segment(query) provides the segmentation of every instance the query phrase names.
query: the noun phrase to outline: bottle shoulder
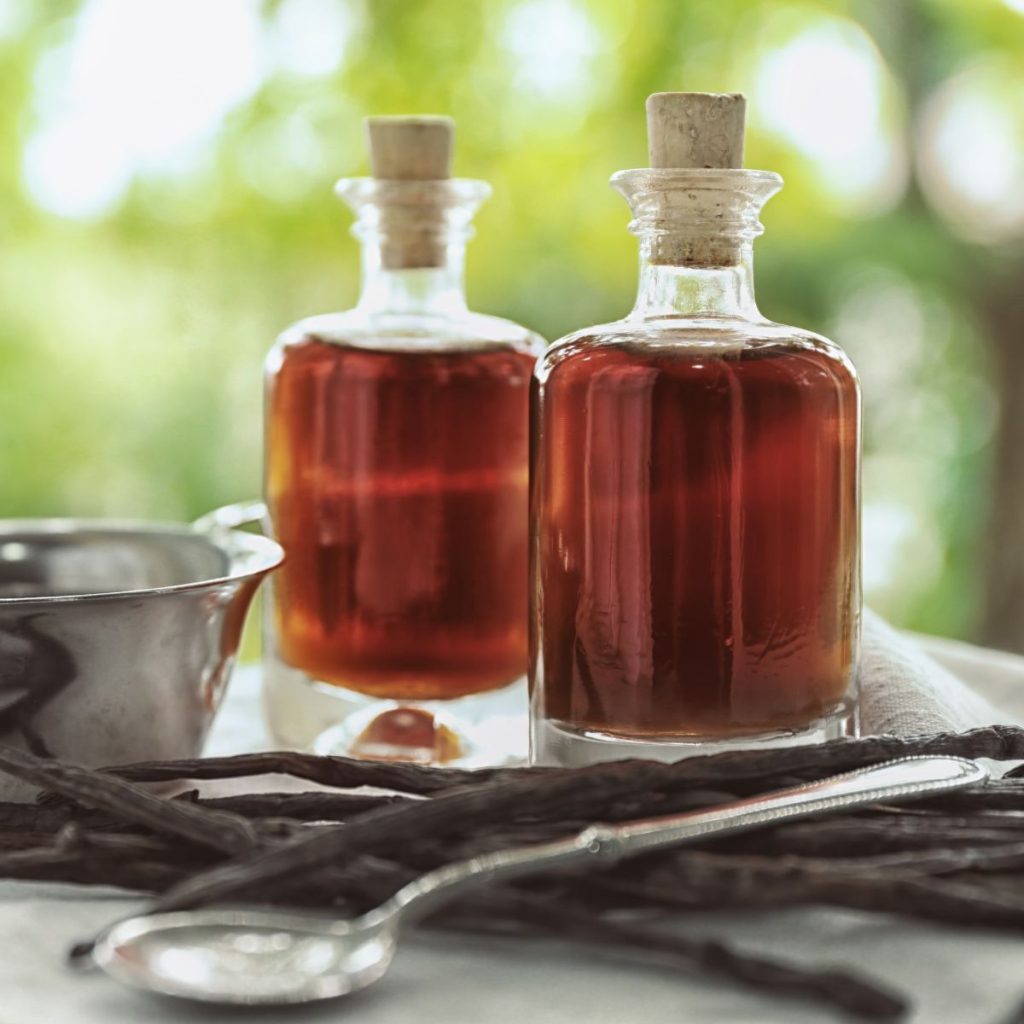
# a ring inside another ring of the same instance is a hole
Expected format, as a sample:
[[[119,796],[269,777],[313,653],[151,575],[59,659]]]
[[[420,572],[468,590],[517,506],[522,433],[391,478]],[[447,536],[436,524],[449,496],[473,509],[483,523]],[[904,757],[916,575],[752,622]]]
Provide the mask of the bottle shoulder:
[[[542,382],[564,364],[589,363],[596,369],[609,363],[709,360],[742,361],[790,355],[811,355],[830,366],[836,375],[857,380],[856,369],[843,349],[828,338],[803,329],[766,320],[751,321],[725,317],[719,318],[664,317],[644,320],[627,318],[578,330],[554,342],[536,365],[536,375]]]
[[[392,313],[370,314],[354,309],[349,311],[311,316],[292,324],[280,334],[270,355],[271,362],[289,348],[315,343],[387,353],[451,353],[486,351],[498,347],[537,357],[545,351],[546,340],[524,326],[503,318],[470,312],[454,314]]]

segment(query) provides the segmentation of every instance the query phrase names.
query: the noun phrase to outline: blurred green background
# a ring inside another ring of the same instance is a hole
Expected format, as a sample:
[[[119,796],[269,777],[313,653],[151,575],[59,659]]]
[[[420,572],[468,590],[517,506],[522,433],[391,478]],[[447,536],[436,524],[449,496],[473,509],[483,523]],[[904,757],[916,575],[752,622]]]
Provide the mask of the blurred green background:
[[[335,177],[366,172],[360,120],[367,113],[450,113],[459,122],[456,173],[495,184],[470,251],[469,290],[473,307],[525,322],[551,339],[582,325],[624,315],[634,297],[636,252],[625,205],[606,185],[613,170],[646,164],[643,101],[651,90],[746,91],[749,99],[747,165],[781,171],[788,186],[768,207],[757,258],[759,301],[766,316],[823,332],[846,346],[862,373],[865,396],[865,585],[868,602],[901,625],[1021,649],[1024,641],[1024,0],[874,0],[860,3],[729,0],[86,0],[0,0],[0,515],[108,515],[183,519],[259,492],[262,360],[276,333],[296,317],[350,306],[356,295],[357,249],[331,188]]]

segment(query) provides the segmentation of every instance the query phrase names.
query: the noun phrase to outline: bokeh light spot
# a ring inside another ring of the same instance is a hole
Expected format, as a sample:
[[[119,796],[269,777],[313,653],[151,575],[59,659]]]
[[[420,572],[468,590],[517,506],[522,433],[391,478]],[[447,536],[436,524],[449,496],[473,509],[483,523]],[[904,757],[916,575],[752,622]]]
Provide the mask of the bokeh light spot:
[[[764,127],[793,146],[817,169],[823,190],[861,209],[883,207],[897,201],[906,183],[906,158],[902,142],[888,117],[888,71],[874,43],[861,28],[851,22],[828,18],[799,29],[788,41],[765,50],[755,77],[756,115]]]
[[[604,47],[602,33],[583,7],[569,0],[525,0],[509,11],[504,20],[501,36],[502,44],[515,59],[517,83],[526,91],[531,91],[556,101],[571,102],[581,96],[590,80],[594,58]]]
[[[43,64],[51,73],[37,76],[35,101],[40,123],[27,142],[22,169],[29,193],[40,206],[64,216],[86,218],[101,215],[116,203],[136,173],[182,161],[187,164],[194,150],[212,142],[225,115],[254,93],[264,78],[264,66],[259,5],[253,0],[146,0],[92,0],[83,7],[69,39],[58,44],[59,58]]]
[[[944,82],[928,100],[920,119],[918,171],[923,190],[932,204],[958,234],[975,242],[1000,242],[1024,233],[1024,71],[999,61],[979,63]]]
[[[274,56],[278,67],[292,74],[311,77],[328,75],[339,68],[343,61],[347,43],[360,24],[360,11],[356,6],[343,0],[284,0],[277,11],[272,24],[272,36]]]

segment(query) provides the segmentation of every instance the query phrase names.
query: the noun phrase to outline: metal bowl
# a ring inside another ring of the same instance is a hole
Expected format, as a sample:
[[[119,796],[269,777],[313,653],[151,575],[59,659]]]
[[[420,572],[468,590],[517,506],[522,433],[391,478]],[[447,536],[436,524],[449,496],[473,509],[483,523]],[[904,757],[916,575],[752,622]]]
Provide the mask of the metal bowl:
[[[156,759],[198,756],[228,683],[249,604],[263,577],[284,559],[281,547],[267,538],[222,528],[203,533],[183,525],[99,520],[0,520],[0,742],[92,766]],[[26,789],[0,779],[0,799]]]

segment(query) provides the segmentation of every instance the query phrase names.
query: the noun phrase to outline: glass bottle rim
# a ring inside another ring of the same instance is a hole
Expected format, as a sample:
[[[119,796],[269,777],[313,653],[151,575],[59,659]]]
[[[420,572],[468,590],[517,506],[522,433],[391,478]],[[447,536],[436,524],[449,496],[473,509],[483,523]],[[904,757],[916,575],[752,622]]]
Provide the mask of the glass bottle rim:
[[[642,192],[661,191],[687,187],[701,189],[729,191],[750,195],[762,194],[766,200],[777,192],[785,185],[781,175],[772,171],[741,168],[648,168],[625,169],[615,172],[610,179],[611,186],[625,195]]]
[[[629,202],[633,217],[628,230],[657,246],[659,263],[700,262],[734,263],[742,247],[764,232],[758,216],[765,203],[783,187],[782,177],[774,172],[733,168],[640,168],[616,172],[609,183]],[[694,248],[710,250],[702,255],[694,251],[687,255],[681,250]]]
[[[334,186],[334,193],[357,212],[365,206],[444,209],[467,208],[473,211],[493,193],[489,183],[478,179],[456,178],[429,180],[399,180],[368,177],[352,177],[339,179]]]

